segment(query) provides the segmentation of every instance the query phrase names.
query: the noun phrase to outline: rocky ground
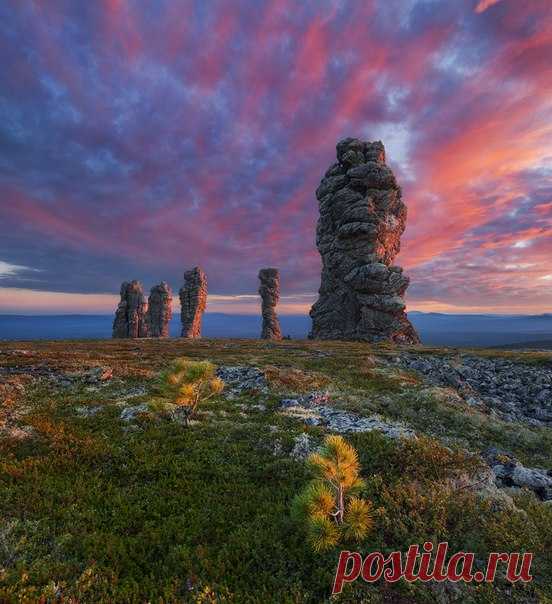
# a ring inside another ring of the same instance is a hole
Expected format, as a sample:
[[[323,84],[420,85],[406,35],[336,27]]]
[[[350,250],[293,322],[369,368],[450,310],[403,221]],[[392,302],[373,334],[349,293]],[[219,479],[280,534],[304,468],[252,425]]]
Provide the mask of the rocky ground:
[[[113,602],[158,597],[162,593],[137,578],[123,590],[125,572],[137,563],[126,556],[87,567],[87,559],[102,559],[101,531],[115,532],[119,549],[131,552],[130,536],[137,530],[140,543],[151,543],[151,530],[166,531],[148,564],[156,569],[156,584],[172,595],[183,563],[187,570],[186,597],[200,598],[201,589],[212,590],[220,599],[227,589],[236,601],[246,601],[247,590],[266,591],[263,602],[285,601],[272,573],[236,581],[229,551],[217,559],[215,550],[228,538],[240,556],[260,557],[262,549],[243,550],[237,540],[247,526],[260,520],[255,538],[283,573],[290,547],[299,567],[296,600],[324,602],[335,561],[314,559],[302,540],[292,544],[288,526],[290,501],[305,478],[305,460],[328,432],[342,433],[358,448],[367,481],[367,494],[382,511],[374,540],[400,550],[423,537],[448,540],[459,548],[477,547],[481,559],[489,548],[530,547],[536,551],[538,579],[530,591],[498,585],[498,600],[464,585],[454,589],[420,586],[413,588],[408,601],[472,601],[503,601],[536,602],[552,593],[552,558],[552,431],[550,394],[552,354],[386,347],[351,343],[231,341],[137,340],[139,341],[0,343],[0,454],[0,510],[10,530],[0,537],[0,599],[20,598],[24,588],[39,599],[49,592],[48,581],[55,575],[58,594],[98,602],[95,589]],[[188,426],[177,406],[156,399],[156,379],[173,358],[182,356],[212,360],[226,385],[222,396],[208,404]],[[205,566],[196,566],[197,553],[178,564],[168,554],[177,542],[188,552],[220,521],[220,533],[211,534],[215,549],[206,554]],[[61,497],[64,503],[54,524],[49,501]],[[249,494],[234,499],[231,486],[213,488],[217,479]],[[321,583],[312,577],[312,563],[327,570]],[[166,533],[168,519],[180,527],[178,534]],[[106,588],[116,567],[119,587]],[[45,546],[62,539],[52,558]],[[92,574],[91,587],[81,587],[86,573]],[[27,588],[21,582],[22,572],[32,577]],[[93,503],[98,492],[104,493],[103,504]],[[224,578],[217,588],[212,585],[215,576]],[[276,529],[266,532],[266,517]],[[387,597],[376,588],[372,598]],[[202,518],[207,500],[210,518]],[[43,504],[28,496],[31,489]],[[37,568],[47,568],[44,580]],[[1,550],[16,552],[2,558]],[[400,585],[394,595],[403,598]]]
[[[539,368],[521,365],[500,359],[481,359],[470,357],[464,361],[466,365],[454,365],[441,358],[405,355],[391,360],[409,368],[428,372],[433,383],[455,386],[459,394],[467,397],[467,404],[494,411],[499,397],[474,401],[476,381],[473,376],[477,374],[475,369],[469,372],[466,368],[467,363],[484,369],[486,377],[484,384],[494,383],[493,393],[510,395],[512,391],[511,383],[517,384],[529,374],[533,376],[533,384],[537,389],[550,382],[552,371],[545,367]],[[279,404],[283,413],[300,421],[306,425],[323,426],[331,431],[342,433],[378,431],[389,438],[416,438],[415,432],[402,422],[385,421],[380,415],[362,416],[339,408],[340,401],[325,391],[314,391],[304,395],[280,399]],[[525,468],[512,454],[493,447],[482,451],[482,457],[492,470],[491,478],[499,488],[529,488],[543,501],[552,500],[552,468]],[[228,384],[227,396],[231,398],[245,392],[268,393],[269,385],[264,373],[260,368],[244,366],[231,367],[221,366],[216,373]],[[535,424],[539,422],[520,414],[517,419]],[[470,376],[470,382],[462,381],[457,375]],[[504,419],[515,421],[513,414],[504,414]],[[523,391],[516,389],[516,393],[521,397]],[[501,384],[501,378],[507,380],[506,384]],[[524,378],[516,377],[517,373]]]
[[[488,408],[507,421],[521,421],[536,425],[552,425],[552,366],[528,364],[511,360],[507,358],[483,358],[467,354],[459,354],[443,356],[405,354],[392,359],[397,365],[420,373],[429,383],[454,388],[471,405]]]

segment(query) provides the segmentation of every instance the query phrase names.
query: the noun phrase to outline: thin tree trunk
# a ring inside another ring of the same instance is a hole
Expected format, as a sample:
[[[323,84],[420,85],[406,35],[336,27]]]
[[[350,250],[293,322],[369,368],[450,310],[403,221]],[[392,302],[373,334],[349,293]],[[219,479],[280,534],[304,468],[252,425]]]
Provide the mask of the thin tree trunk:
[[[344,496],[343,487],[340,485],[338,489],[338,520],[339,524],[342,524],[344,519]]]

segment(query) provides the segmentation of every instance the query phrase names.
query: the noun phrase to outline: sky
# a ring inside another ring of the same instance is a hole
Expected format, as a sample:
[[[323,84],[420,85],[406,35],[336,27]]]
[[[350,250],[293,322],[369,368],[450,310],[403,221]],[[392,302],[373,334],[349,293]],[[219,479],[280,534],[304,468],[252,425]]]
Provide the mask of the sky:
[[[88,3],[69,0],[4,0],[0,5],[0,265],[0,313],[113,312],[122,280],[140,279],[146,290],[165,279],[177,292],[184,270],[200,264],[207,274],[210,293],[208,311],[243,313],[258,309],[258,268],[278,266],[282,281],[281,313],[307,312],[320,285],[320,258],[314,243],[318,209],[314,192],[327,167],[335,160],[335,142],[347,136],[384,141],[388,162],[402,187],[409,214],[397,262],[412,279],[406,298],[409,309],[450,312],[534,313],[552,312],[552,8],[551,0],[156,0],[97,0]]]

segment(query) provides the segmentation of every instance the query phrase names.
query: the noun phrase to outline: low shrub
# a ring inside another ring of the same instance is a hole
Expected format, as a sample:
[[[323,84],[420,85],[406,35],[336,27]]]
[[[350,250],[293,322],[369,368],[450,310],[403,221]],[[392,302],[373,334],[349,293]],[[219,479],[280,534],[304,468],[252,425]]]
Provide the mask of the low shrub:
[[[161,391],[164,396],[183,409],[186,422],[193,417],[200,403],[204,402],[221,393],[224,388],[224,383],[216,374],[216,367],[208,361],[194,361],[182,358],[174,361],[169,370],[162,374]]]
[[[293,503],[295,516],[306,521],[309,541],[313,549],[318,552],[330,549],[343,540],[352,541],[360,541],[373,529],[372,503],[357,496],[365,484],[359,476],[360,466],[356,450],[340,436],[334,435],[326,437],[324,446],[320,452],[312,454],[307,461],[315,476]]]

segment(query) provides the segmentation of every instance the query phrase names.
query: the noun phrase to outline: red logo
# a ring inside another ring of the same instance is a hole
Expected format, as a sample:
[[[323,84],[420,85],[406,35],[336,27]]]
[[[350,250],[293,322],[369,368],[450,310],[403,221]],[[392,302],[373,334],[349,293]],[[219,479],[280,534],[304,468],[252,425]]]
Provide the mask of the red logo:
[[[474,553],[462,552],[454,553],[447,561],[448,542],[438,543],[433,561],[433,543],[424,542],[421,554],[419,545],[413,545],[409,547],[403,562],[402,552],[393,552],[386,557],[381,552],[371,552],[363,558],[359,552],[342,551],[339,558],[333,587],[332,595],[341,593],[344,584],[357,580],[361,576],[366,583],[374,583],[382,578],[389,583],[397,582],[402,578],[409,582],[420,581],[424,582],[433,581],[442,582],[446,580],[454,582],[462,581],[469,582],[494,582],[499,561],[506,564],[506,579],[510,582],[530,582],[533,578],[530,572],[533,553],[501,553],[493,552],[489,554],[485,572],[480,570],[473,572],[475,557]]]

